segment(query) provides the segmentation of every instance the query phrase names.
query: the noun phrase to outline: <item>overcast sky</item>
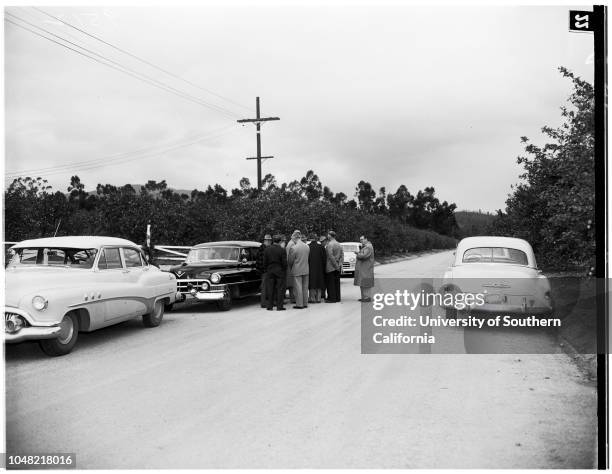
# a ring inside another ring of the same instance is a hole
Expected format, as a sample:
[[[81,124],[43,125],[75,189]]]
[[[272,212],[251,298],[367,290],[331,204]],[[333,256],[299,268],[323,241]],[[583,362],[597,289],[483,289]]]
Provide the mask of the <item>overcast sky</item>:
[[[564,65],[592,83],[592,34],[568,33],[568,7],[472,7],[360,6],[312,7],[286,6],[174,8],[152,7],[58,8],[47,6],[43,10],[173,74],[168,75],[28,7],[5,7],[5,18],[61,42],[56,35],[84,47],[122,67],[200,99],[199,104],[141,81],[5,22],[5,172],[45,176],[56,190],[65,191],[72,174],[78,174],[89,190],[99,183],[119,185],[165,179],[171,188],[191,189],[219,183],[230,191],[244,175],[256,183],[256,164],[244,158],[255,155],[255,126],[237,124],[236,119],[254,117],[255,96],[260,96],[262,116],[279,116],[282,120],[262,125],[262,154],[276,157],[264,163],[263,172],[274,174],[279,183],[301,178],[311,168],[334,191],[353,196],[356,183],[362,179],[393,192],[404,183],[413,194],[427,186],[434,186],[439,199],[455,202],[459,209],[492,210],[505,207],[505,200],[522,169],[515,162],[522,149],[519,137],[525,135],[541,143],[540,127],[560,124],[560,108],[571,92],[571,81],[562,78],[557,68]]]

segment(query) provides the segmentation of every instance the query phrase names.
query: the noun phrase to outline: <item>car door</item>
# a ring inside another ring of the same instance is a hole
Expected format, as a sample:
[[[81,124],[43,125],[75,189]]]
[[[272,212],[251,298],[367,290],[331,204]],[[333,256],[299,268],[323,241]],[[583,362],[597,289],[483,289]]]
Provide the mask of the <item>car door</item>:
[[[244,271],[244,278],[246,282],[246,291],[250,293],[255,293],[259,291],[261,280],[261,276],[259,271],[256,267],[257,257],[259,249],[257,248],[245,248],[240,250],[246,258],[246,262],[242,264]]]
[[[98,262],[98,276],[101,283],[101,292],[105,307],[104,322],[114,321],[119,322],[120,320],[127,319],[133,315],[133,308],[129,301],[130,291],[130,287],[128,279],[128,274],[124,266],[122,255],[120,247],[103,247]]]
[[[125,290],[126,310],[128,314],[136,316],[145,314],[147,310],[147,301],[154,297],[155,292],[153,286],[143,283],[143,276],[148,269],[148,267],[144,261],[141,253],[138,249],[131,247],[122,247],[121,249],[124,265],[123,273],[126,284]]]

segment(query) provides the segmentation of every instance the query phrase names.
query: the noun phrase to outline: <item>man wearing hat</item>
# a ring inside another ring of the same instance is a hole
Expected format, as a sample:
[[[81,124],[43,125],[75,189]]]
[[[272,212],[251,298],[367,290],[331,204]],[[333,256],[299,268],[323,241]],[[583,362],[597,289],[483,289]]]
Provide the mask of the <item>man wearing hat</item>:
[[[262,245],[260,247],[258,256],[257,261],[257,267],[262,273],[262,281],[260,289],[261,293],[261,308],[268,308],[267,298],[268,292],[268,274],[266,269],[264,265],[264,253],[267,248],[271,246],[272,242],[272,238],[270,234],[265,234]]]

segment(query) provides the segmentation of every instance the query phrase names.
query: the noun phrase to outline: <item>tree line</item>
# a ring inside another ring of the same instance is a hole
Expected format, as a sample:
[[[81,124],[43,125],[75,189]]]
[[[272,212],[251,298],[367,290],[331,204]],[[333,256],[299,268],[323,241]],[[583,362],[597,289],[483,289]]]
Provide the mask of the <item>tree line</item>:
[[[265,233],[290,233],[297,228],[304,232],[321,234],[333,228],[342,241],[355,241],[364,233],[373,241],[379,254],[385,254],[454,247],[459,230],[454,217],[455,204],[439,201],[432,186],[412,195],[403,184],[395,193],[387,193],[383,186],[377,193],[369,182],[361,181],[357,184],[354,197],[350,198],[343,193],[334,193],[324,185],[314,171],[310,170],[300,180],[279,184],[271,174],[265,175],[261,191],[254,187],[247,178],[241,178],[238,187],[228,191],[218,184],[210,185],[203,191],[195,189],[189,194],[176,192],[168,187],[165,180],[158,182],[151,180],[138,189],[129,184],[119,186],[98,184],[94,192],[88,192],[78,176],[72,176],[67,192],[53,191],[45,179],[28,177],[15,179],[5,192],[5,237],[8,242],[54,235],[104,235],[121,237],[144,244],[147,223],[152,224],[152,244],[181,245],[188,246],[207,241],[224,240],[261,240]]]
[[[542,131],[548,142],[541,146],[535,145],[526,137],[520,138],[525,147],[525,154],[516,159],[524,167],[524,173],[520,175],[521,182],[515,185],[507,199],[505,211],[499,211],[487,230],[491,234],[513,236],[525,239],[532,244],[539,264],[546,268],[562,270],[568,269],[589,271],[595,262],[595,225],[606,225],[595,221],[594,126],[594,87],[565,68],[559,67],[560,74],[572,81],[573,90],[566,105],[561,106],[562,125],[558,127],[543,126]]]

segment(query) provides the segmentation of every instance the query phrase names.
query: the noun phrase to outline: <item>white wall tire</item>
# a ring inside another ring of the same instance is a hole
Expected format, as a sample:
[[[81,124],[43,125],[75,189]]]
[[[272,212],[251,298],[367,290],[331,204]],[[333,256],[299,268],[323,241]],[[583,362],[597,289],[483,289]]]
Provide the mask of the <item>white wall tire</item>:
[[[44,353],[50,356],[58,356],[65,355],[71,352],[78,338],[79,328],[79,322],[77,317],[75,314],[69,313],[64,318],[60,324],[60,332],[57,338],[53,339],[45,339],[40,341],[39,344]]]

